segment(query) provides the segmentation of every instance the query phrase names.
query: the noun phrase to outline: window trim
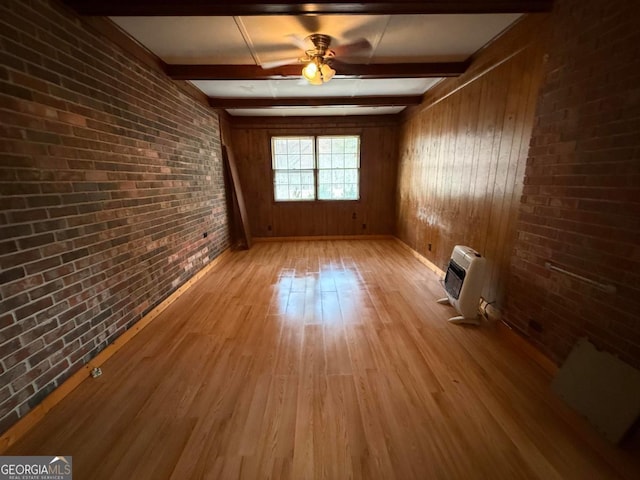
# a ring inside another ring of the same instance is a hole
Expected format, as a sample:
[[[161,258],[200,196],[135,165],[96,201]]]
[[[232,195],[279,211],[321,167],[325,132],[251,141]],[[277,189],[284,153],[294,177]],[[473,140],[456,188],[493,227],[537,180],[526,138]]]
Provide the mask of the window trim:
[[[269,147],[270,159],[272,203],[280,205],[323,203],[337,202],[342,204],[349,203],[359,203],[362,199],[362,176],[361,172],[362,166],[362,130],[347,132],[312,134],[305,132],[289,132],[285,133],[279,132],[269,132]],[[358,137],[358,199],[319,199],[319,171],[321,170],[318,166],[318,139],[321,137]],[[275,161],[274,152],[274,138],[313,138],[314,147],[314,165],[313,169],[314,177],[314,199],[308,199],[276,200],[275,175],[277,170],[274,165]]]

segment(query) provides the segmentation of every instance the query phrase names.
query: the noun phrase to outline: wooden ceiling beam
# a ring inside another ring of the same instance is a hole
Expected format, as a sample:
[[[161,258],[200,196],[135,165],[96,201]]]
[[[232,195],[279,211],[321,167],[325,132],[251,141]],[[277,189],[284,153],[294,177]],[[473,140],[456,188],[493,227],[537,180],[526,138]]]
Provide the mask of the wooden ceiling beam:
[[[429,78],[452,77],[458,76],[465,72],[468,66],[468,62],[420,63],[374,64],[350,64],[334,62],[333,66],[336,71],[336,78]],[[186,65],[168,64],[165,69],[168,76],[175,80],[258,80],[279,79],[289,77],[301,77],[302,65],[288,65],[271,69],[264,69],[256,65]]]
[[[383,15],[418,14],[464,14],[487,13],[525,13],[546,12],[552,9],[553,0],[477,0],[455,1],[448,0],[412,1],[393,1],[371,0],[364,2],[355,2],[348,0],[323,0],[312,2],[281,0],[277,2],[263,2],[240,0],[229,2],[213,0],[63,0],[64,3],[83,15],[116,16],[226,16],[249,15],[300,15],[333,14]]]
[[[420,105],[423,96],[417,95],[415,96],[372,96],[350,97],[278,98],[221,98],[209,97],[209,105],[214,108],[228,109],[264,108],[279,107],[309,107],[332,106],[399,106]]]

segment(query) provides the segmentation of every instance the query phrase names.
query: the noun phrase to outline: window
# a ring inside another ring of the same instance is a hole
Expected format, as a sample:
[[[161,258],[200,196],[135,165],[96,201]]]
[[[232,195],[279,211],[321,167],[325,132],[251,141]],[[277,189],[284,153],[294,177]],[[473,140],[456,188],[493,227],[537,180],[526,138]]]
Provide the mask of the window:
[[[359,165],[360,161],[358,136],[323,136],[317,137],[318,153],[318,160],[317,164],[318,174],[318,199],[323,200],[359,200]]]
[[[352,136],[317,136],[272,137],[272,165],[274,173],[274,197],[276,201],[343,200],[359,200],[360,137]]]
[[[276,201],[314,200],[315,196],[315,146],[314,137],[272,137],[272,162],[274,173],[274,197]]]

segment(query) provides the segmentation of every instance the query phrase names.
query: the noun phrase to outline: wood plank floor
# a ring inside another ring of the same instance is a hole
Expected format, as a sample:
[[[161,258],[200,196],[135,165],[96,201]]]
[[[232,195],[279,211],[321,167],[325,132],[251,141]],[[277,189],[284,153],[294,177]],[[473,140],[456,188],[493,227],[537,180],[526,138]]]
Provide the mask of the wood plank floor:
[[[7,454],[73,455],[75,479],[386,479],[574,479],[640,478],[630,455],[605,443],[549,391],[547,375],[487,324],[478,328],[447,324],[452,309],[434,302],[442,293],[437,277],[394,240],[259,242],[249,251],[233,252],[104,365],[102,377],[86,380],[46,416],[29,434],[11,448]]]

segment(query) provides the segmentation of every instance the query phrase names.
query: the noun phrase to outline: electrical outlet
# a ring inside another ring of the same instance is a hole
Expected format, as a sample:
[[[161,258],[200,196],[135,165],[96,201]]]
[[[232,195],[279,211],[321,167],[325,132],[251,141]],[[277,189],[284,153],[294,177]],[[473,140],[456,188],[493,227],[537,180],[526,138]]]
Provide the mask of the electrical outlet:
[[[427,245],[428,251],[432,251],[432,244],[430,243],[428,243],[428,247]]]

